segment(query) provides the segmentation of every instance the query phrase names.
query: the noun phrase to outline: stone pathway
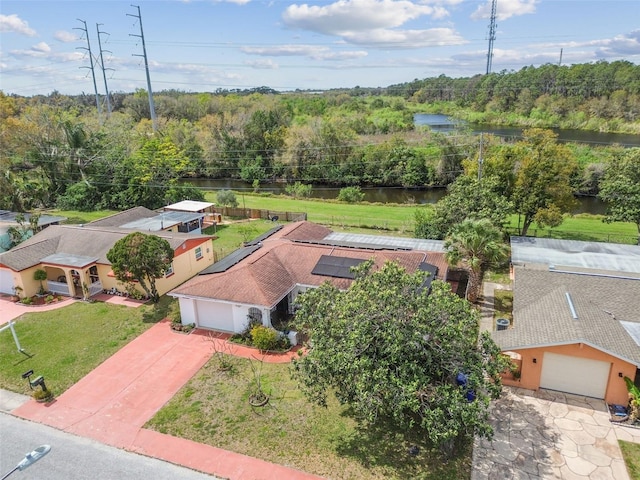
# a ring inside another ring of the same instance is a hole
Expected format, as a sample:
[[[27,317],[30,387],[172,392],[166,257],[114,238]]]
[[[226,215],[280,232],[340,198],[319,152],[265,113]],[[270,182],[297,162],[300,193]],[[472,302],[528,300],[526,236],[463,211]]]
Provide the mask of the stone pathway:
[[[611,423],[604,401],[543,390],[537,392],[505,387],[503,396],[492,404],[491,421],[496,432],[493,441],[476,439],[474,447],[472,480],[538,479],[595,480],[630,480],[618,444],[618,439],[640,443],[640,430]]]

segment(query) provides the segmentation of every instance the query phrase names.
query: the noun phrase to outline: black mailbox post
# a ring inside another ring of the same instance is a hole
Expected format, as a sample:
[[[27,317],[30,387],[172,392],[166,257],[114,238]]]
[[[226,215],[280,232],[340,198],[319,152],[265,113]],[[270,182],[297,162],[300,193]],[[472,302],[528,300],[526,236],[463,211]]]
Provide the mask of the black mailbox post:
[[[42,389],[42,391],[47,391],[46,385],[44,381],[44,377],[43,376],[39,376],[35,377],[32,381],[31,377],[35,371],[31,370],[30,370],[22,374],[22,378],[28,380],[31,389],[33,390],[35,387],[40,386]]]

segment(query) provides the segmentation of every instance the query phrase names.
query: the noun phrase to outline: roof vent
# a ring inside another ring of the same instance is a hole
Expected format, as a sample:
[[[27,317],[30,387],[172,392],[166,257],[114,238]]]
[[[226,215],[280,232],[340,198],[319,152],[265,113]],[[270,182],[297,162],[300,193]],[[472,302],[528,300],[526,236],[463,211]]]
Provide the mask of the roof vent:
[[[565,294],[571,313],[573,319],[576,320],[578,319],[578,316],[571,298],[570,294],[567,291]]]

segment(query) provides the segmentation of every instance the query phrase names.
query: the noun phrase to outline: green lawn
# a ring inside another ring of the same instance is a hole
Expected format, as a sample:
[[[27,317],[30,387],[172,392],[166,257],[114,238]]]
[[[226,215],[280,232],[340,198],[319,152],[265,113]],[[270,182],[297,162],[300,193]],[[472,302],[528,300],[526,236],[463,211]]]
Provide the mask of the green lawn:
[[[245,193],[237,196],[240,204],[252,209],[264,209],[277,211],[306,212],[309,221],[326,225],[336,230],[362,231],[371,234],[387,232],[394,235],[411,236],[414,230],[414,216],[417,208],[432,208],[427,205],[370,204],[372,203],[350,204],[333,201],[314,199],[295,199],[282,195],[262,195]],[[602,221],[603,217],[598,215],[580,214],[565,216],[564,224],[552,229],[539,229],[534,222],[527,234],[533,236],[592,241],[598,241],[633,244],[637,243],[638,233],[635,225],[627,222],[606,223]],[[515,229],[518,225],[518,215],[512,215],[509,219],[510,232],[515,235]],[[206,192],[207,201],[215,202],[215,192]]]
[[[458,452],[457,457],[446,462],[423,442],[424,436],[387,427],[369,430],[360,429],[347,410],[331,398],[327,409],[309,404],[289,374],[289,364],[262,364],[261,381],[263,390],[270,394],[270,402],[264,407],[250,407],[248,399],[256,383],[248,360],[233,357],[233,371],[221,371],[215,358],[206,364],[192,379],[145,427],[161,432],[245,454],[283,465],[287,465],[312,473],[336,479],[421,479],[456,480],[470,477],[471,445]],[[408,454],[410,445],[420,446],[420,454],[415,457]]]
[[[640,480],[640,444],[632,443],[620,440],[619,443],[624,460],[631,480]]]
[[[21,374],[33,368],[35,375],[43,375],[48,388],[56,394],[62,393],[102,362],[155,323],[165,317],[171,298],[163,297],[158,305],[143,305],[137,309],[98,302],[94,303],[77,302],[58,309],[39,313],[37,307],[32,307],[33,311],[24,315],[16,320],[15,329],[21,345],[28,355],[18,352],[10,331],[5,331],[0,336],[0,388],[22,393],[30,393],[27,382],[21,378]]]

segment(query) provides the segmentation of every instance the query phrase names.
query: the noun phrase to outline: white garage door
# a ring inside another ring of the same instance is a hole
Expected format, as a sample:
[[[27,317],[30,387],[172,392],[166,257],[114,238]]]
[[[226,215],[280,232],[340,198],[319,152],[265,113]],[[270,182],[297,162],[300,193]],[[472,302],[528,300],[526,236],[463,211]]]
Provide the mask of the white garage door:
[[[544,354],[541,376],[540,387],[580,395],[604,399],[611,366],[611,363],[558,354],[548,353]]]
[[[233,332],[234,328],[233,319],[233,314],[232,305],[223,303],[204,301],[200,300],[196,302],[197,316],[197,320],[198,326],[228,332]]]
[[[0,293],[13,294],[13,285],[14,287],[13,279],[13,275],[11,270],[5,269],[0,269]]]

